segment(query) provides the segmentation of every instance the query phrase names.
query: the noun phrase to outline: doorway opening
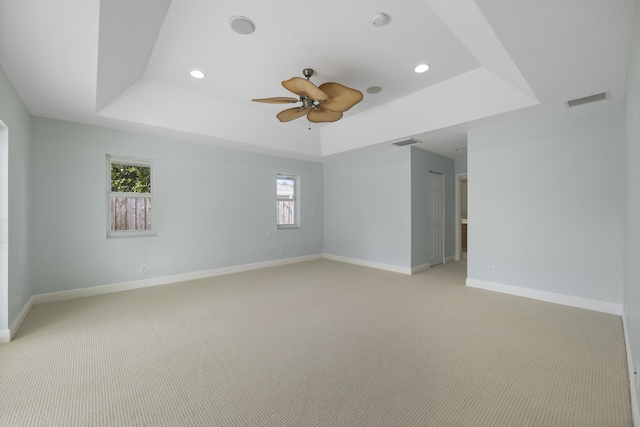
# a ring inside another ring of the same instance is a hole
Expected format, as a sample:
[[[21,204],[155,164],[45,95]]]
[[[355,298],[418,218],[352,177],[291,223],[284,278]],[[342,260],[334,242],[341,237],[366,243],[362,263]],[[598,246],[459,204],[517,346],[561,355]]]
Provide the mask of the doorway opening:
[[[8,127],[0,120],[0,330],[5,329],[1,326],[6,322],[6,328],[8,328],[8,320],[9,316],[8,311],[9,307],[8,302],[9,293],[8,288],[8,247],[9,243],[8,234],[8,203],[9,199],[8,192]]]
[[[430,171],[428,175],[428,263],[432,266],[444,263],[444,180],[442,174]]]
[[[455,181],[455,242],[455,261],[466,260],[467,252],[467,229],[468,225],[467,210],[467,186],[468,180],[467,173],[462,173],[460,174],[456,174]]]

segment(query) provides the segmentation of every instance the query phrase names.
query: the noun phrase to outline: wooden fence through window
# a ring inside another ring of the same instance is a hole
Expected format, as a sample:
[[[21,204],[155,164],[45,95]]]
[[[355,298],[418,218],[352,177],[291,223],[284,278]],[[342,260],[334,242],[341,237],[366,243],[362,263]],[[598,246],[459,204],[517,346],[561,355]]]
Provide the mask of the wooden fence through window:
[[[141,197],[126,197],[112,196],[111,201],[111,230],[119,231],[138,230],[150,230],[152,225],[151,204],[151,198],[143,196]]]
[[[277,205],[277,225],[295,225],[295,201],[278,200]]]

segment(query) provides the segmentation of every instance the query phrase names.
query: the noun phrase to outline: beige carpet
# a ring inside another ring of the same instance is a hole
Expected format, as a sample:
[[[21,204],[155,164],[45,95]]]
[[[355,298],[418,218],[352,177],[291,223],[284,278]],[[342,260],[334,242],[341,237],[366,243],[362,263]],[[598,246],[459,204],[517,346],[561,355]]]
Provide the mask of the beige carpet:
[[[322,260],[183,283],[34,306],[13,343],[0,346],[0,426],[323,426],[570,426],[619,427],[632,425],[623,333],[620,317],[464,287],[466,263],[452,263],[410,276]]]

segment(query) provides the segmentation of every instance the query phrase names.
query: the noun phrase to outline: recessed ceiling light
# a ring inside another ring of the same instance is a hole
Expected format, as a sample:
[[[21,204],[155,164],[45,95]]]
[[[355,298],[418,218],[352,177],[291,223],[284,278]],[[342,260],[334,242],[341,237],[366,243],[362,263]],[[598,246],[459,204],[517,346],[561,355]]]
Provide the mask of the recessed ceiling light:
[[[367,93],[372,94],[376,94],[380,92],[381,92],[382,88],[377,86],[373,86],[366,89],[366,91]]]
[[[253,33],[255,30],[255,25],[249,18],[242,16],[235,16],[230,19],[230,25],[234,31],[240,34],[247,35]]]
[[[413,70],[417,73],[423,73],[429,70],[430,66],[427,64],[420,64]]]
[[[199,70],[192,70],[190,73],[191,76],[197,79],[201,79],[205,77],[205,73]]]

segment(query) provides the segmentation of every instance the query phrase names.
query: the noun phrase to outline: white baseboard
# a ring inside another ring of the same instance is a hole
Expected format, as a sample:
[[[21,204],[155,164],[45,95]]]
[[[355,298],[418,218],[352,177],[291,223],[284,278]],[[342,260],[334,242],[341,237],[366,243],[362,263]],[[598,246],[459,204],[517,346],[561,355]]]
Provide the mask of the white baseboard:
[[[0,343],[9,343],[16,334],[33,305],[67,300],[149,287],[181,282],[265,268],[321,259],[326,259],[358,265],[411,275],[430,268],[428,263],[413,268],[409,268],[325,254],[312,255],[241,265],[154,278],[69,290],[35,295],[31,297],[7,330],[0,330]]]
[[[34,304],[54,302],[83,297],[143,288],[211,277],[265,268],[319,259],[324,257],[319,254],[257,263],[234,266],[161,277],[98,286],[73,290],[34,295]]]
[[[444,258],[444,262],[445,264],[450,262],[459,261],[459,259],[457,259],[455,255]]]
[[[628,366],[630,382],[630,388],[632,412],[633,427],[640,427],[640,414],[638,404],[638,395],[635,383],[636,380],[635,375],[640,375],[640,371],[638,374],[634,374],[634,360],[631,353],[631,349],[629,339],[627,326],[626,313],[623,313],[622,318],[624,336],[627,355]]]
[[[4,329],[6,330],[0,330],[0,344],[5,344],[10,342],[10,340],[11,334],[9,329]]]
[[[31,297],[7,330],[0,330],[0,344],[9,343],[16,334],[33,305],[37,304],[61,301],[110,293],[168,284],[229,274],[307,261],[322,259],[322,254],[313,255],[269,261],[195,272],[162,277],[85,288],[35,295]]]
[[[9,331],[9,341],[14,338],[18,330],[34,304],[34,297],[32,296],[23,307],[10,326]]]
[[[428,270],[432,267],[430,267],[430,263],[426,263],[419,266],[413,267],[411,269],[411,275],[416,274],[422,271]]]
[[[622,315],[622,305],[610,303],[567,295],[525,288],[468,278],[466,281],[466,286],[514,295],[549,302],[586,309],[617,315]]]
[[[365,260],[334,255],[325,253],[323,258],[330,260],[356,265],[389,271],[399,273],[410,275],[412,274],[412,269],[409,267],[401,267],[399,266],[381,263]]]

